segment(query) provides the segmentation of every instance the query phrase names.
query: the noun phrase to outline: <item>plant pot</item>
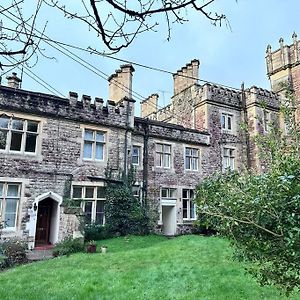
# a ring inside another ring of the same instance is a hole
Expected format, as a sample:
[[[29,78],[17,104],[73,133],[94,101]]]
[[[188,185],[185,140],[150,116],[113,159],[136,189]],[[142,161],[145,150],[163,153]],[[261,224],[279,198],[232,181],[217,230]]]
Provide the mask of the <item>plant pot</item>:
[[[96,251],[96,245],[88,245],[87,248],[87,252],[90,253],[95,253]]]
[[[101,253],[106,253],[107,251],[107,247],[101,247]]]

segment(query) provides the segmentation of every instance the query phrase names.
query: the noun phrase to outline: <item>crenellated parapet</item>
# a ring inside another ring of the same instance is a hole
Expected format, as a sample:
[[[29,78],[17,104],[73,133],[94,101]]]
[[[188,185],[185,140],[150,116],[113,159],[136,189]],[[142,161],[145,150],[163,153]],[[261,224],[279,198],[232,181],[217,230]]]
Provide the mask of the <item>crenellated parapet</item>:
[[[27,91],[10,87],[0,86],[0,109],[7,111],[12,111],[28,113],[36,115],[68,119],[74,121],[91,123],[111,126],[124,127],[128,125],[127,112],[128,112],[133,124],[134,110],[130,104],[129,111],[127,108],[128,103],[132,104],[134,101],[125,97],[117,103],[115,101],[109,100],[105,104],[103,99],[97,97],[93,99],[88,95],[83,95],[79,98],[77,92],[69,92],[69,98],[63,98],[46,94]]]
[[[292,44],[289,45],[285,44],[283,38],[279,38],[279,47],[274,52],[269,44],[267,47],[266,56],[267,74],[269,77],[271,84],[272,90],[276,92],[280,92],[284,90],[287,83],[295,92],[296,97],[299,98],[300,96],[299,90],[300,80],[300,41],[299,41],[296,33],[294,32],[292,36]]]
[[[279,38],[279,48],[273,52],[270,45],[267,46],[266,55],[267,71],[268,77],[280,71],[294,66],[300,64],[300,42],[298,41],[297,34],[294,32],[292,36],[293,44],[289,45],[284,44],[283,38]]]
[[[280,106],[280,100],[278,94],[272,91],[254,86],[253,86],[248,89],[245,90],[246,100],[246,106],[257,105],[268,108],[278,110]]]
[[[227,105],[238,107],[240,106],[241,94],[241,92],[237,90],[227,88],[220,86],[207,83],[202,86],[201,85],[200,94],[200,101],[212,101],[217,103],[221,103]]]
[[[170,104],[160,109],[156,112],[156,120],[163,121],[165,121],[173,123],[173,109],[172,104]]]
[[[199,145],[210,146],[210,135],[208,132],[191,129],[180,125],[171,124],[169,123],[152,120],[148,120],[141,118],[135,118],[134,133],[144,135],[145,124],[148,128],[148,135],[153,138],[155,138],[174,141],[175,140],[178,142],[191,143],[195,145]]]

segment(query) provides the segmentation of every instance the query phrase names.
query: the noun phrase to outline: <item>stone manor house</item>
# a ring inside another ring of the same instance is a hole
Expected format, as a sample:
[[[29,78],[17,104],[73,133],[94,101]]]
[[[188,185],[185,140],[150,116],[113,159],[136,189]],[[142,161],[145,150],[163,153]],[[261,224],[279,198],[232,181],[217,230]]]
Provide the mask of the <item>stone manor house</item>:
[[[79,98],[76,92],[69,92],[69,99],[20,89],[20,80],[15,73],[8,77],[8,85],[0,85],[0,219],[3,223],[2,238],[18,237],[26,241],[30,249],[39,244],[53,244],[68,236],[77,236],[79,222],[77,216],[64,205],[66,190],[71,192],[68,197],[81,202],[82,211],[89,222],[105,223],[105,171],[108,167],[115,176],[121,171],[127,170],[132,164],[136,169],[137,175],[134,193],[138,198],[147,197],[151,207],[157,214],[157,230],[166,235],[180,234],[191,230],[191,226],[196,217],[196,209],[193,200],[194,189],[199,181],[216,171],[250,168],[260,171],[263,166],[258,158],[257,150],[251,139],[254,135],[267,133],[271,122],[277,122],[284,130],[284,123],[279,112],[279,102],[282,95],[280,82],[289,82],[294,91],[296,100],[300,100],[300,43],[294,33],[292,45],[286,45],[280,39],[280,48],[274,51],[268,45],[266,57],[267,70],[271,83],[271,91],[255,87],[244,89],[230,89],[207,83],[202,85],[198,84],[199,60],[193,60],[174,74],[174,94],[168,106],[158,109],[158,94],[153,94],[141,103],[141,117],[135,117],[135,103],[131,94],[134,69],[131,65],[123,65],[109,79],[109,99],[104,103],[103,99],[83,95]],[[241,124],[247,124],[249,129],[248,135],[241,128]]]

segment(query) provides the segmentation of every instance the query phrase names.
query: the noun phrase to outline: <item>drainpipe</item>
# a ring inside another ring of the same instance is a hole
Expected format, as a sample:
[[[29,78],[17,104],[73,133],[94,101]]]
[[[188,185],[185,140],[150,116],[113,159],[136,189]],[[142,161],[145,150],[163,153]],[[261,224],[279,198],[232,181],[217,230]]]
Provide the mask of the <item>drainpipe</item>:
[[[148,187],[148,151],[149,131],[149,122],[148,117],[143,125],[144,133],[143,153],[143,196],[143,198],[142,196],[145,207],[147,205]]]
[[[128,140],[128,136],[130,121],[129,116],[130,108],[128,99],[127,98],[126,115],[126,126],[125,133],[124,150],[124,171],[126,177],[128,174]]]
[[[248,125],[249,127],[248,120],[248,114],[246,104],[246,99],[245,95],[244,82],[242,82],[241,87],[241,98],[242,106],[244,114],[244,122],[246,126],[245,138],[246,146],[247,165],[247,167],[248,171],[249,171],[251,167],[250,150],[250,139],[249,130]]]

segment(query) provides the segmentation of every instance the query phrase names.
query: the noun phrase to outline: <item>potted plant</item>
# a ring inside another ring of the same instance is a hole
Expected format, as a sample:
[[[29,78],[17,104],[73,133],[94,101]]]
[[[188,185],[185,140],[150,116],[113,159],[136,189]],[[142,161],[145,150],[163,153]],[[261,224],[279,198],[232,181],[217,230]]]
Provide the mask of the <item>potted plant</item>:
[[[106,245],[102,245],[101,248],[101,253],[106,253],[107,251],[107,246]]]
[[[94,253],[96,252],[96,248],[97,246],[95,241],[92,240],[88,242],[87,247],[87,252],[90,253]]]

